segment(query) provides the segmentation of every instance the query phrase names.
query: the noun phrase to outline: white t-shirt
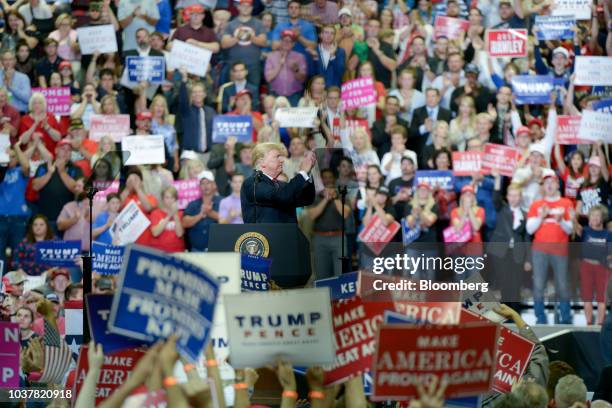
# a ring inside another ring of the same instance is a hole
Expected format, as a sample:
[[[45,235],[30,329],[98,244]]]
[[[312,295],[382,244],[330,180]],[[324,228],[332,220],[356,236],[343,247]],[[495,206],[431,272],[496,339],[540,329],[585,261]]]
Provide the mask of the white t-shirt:
[[[49,19],[53,18],[53,13],[51,9],[44,1],[40,1],[38,6],[32,7],[28,4],[23,5],[19,7],[18,11],[24,18],[26,22],[26,26],[32,24],[33,18],[40,19]]]
[[[140,6],[140,12],[158,20],[160,17],[158,9],[155,0],[121,0],[118,10],[117,15],[118,20],[123,20],[131,15],[134,11],[136,7]],[[149,24],[143,19],[139,17],[135,17],[129,25],[123,29],[123,50],[125,51],[132,50],[137,48],[135,35],[137,30],[144,27],[150,34],[155,30],[155,26]]]

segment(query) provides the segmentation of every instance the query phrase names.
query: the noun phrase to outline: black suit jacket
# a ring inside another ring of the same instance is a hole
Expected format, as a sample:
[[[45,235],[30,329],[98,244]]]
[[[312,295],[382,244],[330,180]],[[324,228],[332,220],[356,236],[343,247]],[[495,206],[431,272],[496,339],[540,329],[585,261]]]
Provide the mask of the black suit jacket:
[[[241,204],[244,223],[297,223],[296,208],[310,205],[314,202],[315,196],[315,190],[314,185],[311,181],[306,181],[301,174],[297,174],[293,179],[288,182],[278,182],[277,186],[270,178],[265,175],[261,175],[255,190],[255,175],[247,178],[244,182],[241,189]],[[255,218],[255,207],[257,207],[257,218]]]
[[[427,105],[414,110],[410,131],[410,136],[408,142],[409,149],[414,150],[417,154],[421,154],[429,136],[429,132],[421,135],[418,128],[425,123],[425,119],[428,118]],[[438,109],[438,114],[436,119],[446,121],[448,124],[452,118],[451,112],[439,106]]]
[[[494,206],[497,212],[496,226],[491,235],[489,240],[491,244],[487,248],[487,252],[497,257],[502,258],[512,257],[515,263],[521,264],[528,260],[529,252],[525,243],[529,242],[529,235],[527,234],[526,227],[527,214],[523,211],[523,219],[517,229],[513,229],[513,213],[509,206],[503,202],[501,192],[497,190],[493,192],[493,200]],[[509,243],[512,239],[515,244],[511,251]],[[509,249],[512,254],[507,254]]]
[[[386,122],[384,118],[379,120],[375,121],[372,127],[372,145],[376,150],[379,158],[382,158],[384,154],[390,151],[391,143],[391,139],[389,134],[385,132]],[[408,130],[409,123],[398,117],[397,120],[397,125],[400,125]]]

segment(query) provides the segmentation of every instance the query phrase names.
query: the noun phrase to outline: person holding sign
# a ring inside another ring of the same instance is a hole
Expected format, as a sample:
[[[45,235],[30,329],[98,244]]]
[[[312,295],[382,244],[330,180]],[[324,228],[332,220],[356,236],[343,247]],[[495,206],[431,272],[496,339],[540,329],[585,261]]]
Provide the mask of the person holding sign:
[[[480,231],[485,223],[485,209],[479,206],[476,199],[476,192],[474,188],[470,183],[461,188],[461,193],[459,201],[459,206],[451,211],[450,220],[451,226],[459,233],[465,229],[469,230],[471,236],[467,242],[467,247],[462,249],[459,253],[469,256],[481,255],[483,251],[482,246],[482,236]],[[468,279],[474,271],[466,268],[465,274],[460,275],[456,274],[454,279]]]
[[[13,268],[17,270],[21,270],[32,276],[40,276],[50,268],[46,265],[42,265],[36,262],[36,242],[55,240],[56,239],[52,228],[47,218],[41,214],[37,214],[30,222],[27,227],[26,234],[24,238],[15,249],[13,257]]]
[[[286,151],[283,145],[275,143],[263,143],[256,145],[252,156],[255,169],[254,175],[246,179],[242,185],[241,194],[242,213],[245,223],[298,223],[295,211],[297,207],[311,205],[315,197],[315,188],[309,173],[314,166],[316,160],[314,152],[310,151],[305,154],[301,164],[299,174],[288,182],[277,181],[282,172]]]
[[[183,227],[187,229],[190,246],[190,251],[206,251],[208,247],[209,233],[209,225],[219,222],[219,212],[220,198],[216,193],[217,188],[213,173],[208,170],[204,170],[198,176],[202,197],[190,202],[184,212],[184,217],[182,221]]]
[[[126,182],[124,187],[120,194],[123,209],[132,201],[134,201],[143,213],[148,214],[157,207],[157,200],[153,194],[145,194],[144,189],[142,171],[137,167],[132,167],[127,171],[126,178]],[[135,242],[142,245],[147,245],[151,238],[151,233],[147,228]]]
[[[173,34],[171,40],[179,40],[208,50],[214,53],[219,52],[220,46],[213,29],[204,25],[203,23],[206,11],[201,4],[192,4],[184,9],[189,12],[189,19],[188,23],[176,29]],[[167,49],[171,48],[172,43],[170,42]]]

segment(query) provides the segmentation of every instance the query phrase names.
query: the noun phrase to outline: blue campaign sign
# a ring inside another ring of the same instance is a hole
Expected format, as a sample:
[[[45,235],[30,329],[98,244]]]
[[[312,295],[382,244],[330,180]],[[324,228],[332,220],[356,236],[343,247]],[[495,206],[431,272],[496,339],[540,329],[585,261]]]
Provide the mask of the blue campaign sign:
[[[359,272],[350,272],[336,277],[321,279],[314,282],[315,287],[329,287],[331,292],[331,299],[334,300],[349,299],[355,297],[358,291],[359,281]]]
[[[241,291],[269,291],[270,269],[272,261],[273,259],[246,254],[241,254]]]
[[[428,184],[430,186],[434,189],[439,188],[444,190],[451,191],[454,189],[454,177],[452,171],[440,170],[418,170],[415,175],[415,185],[422,183]]]
[[[572,39],[574,35],[572,28],[576,26],[576,20],[574,16],[566,15],[568,16],[545,16],[537,15],[535,18],[535,25],[540,29],[537,33],[537,39],[540,41],[549,40]]]
[[[37,264],[59,267],[72,267],[76,266],[75,259],[81,253],[81,241],[77,240],[65,241],[61,241],[41,241],[36,243],[36,255],[35,260]]]
[[[91,337],[97,344],[102,344],[104,348],[104,353],[112,353],[124,349],[137,347],[148,343],[141,341],[133,340],[131,338],[108,332],[108,320],[110,313],[113,297],[112,293],[109,295],[87,295],[86,300]]]
[[[419,238],[421,231],[420,225],[416,224],[414,228],[410,228],[405,219],[406,218],[402,218],[401,222],[402,230],[402,235],[403,245],[407,245]]]
[[[419,323],[419,321],[400,313],[388,310],[384,311],[384,324],[407,323],[414,324]]]
[[[136,245],[130,245],[125,249],[123,266],[118,277],[117,289],[113,300],[108,328],[111,332],[142,341],[152,342],[161,339],[166,339],[172,334],[178,335],[177,348],[185,358],[194,362],[209,340],[212,327],[216,301],[219,293],[219,284],[217,279],[201,267],[159,251]]]
[[[115,246],[93,241],[92,247],[93,259],[93,271],[102,275],[116,275],[120,271],[123,259],[124,247],[122,246]]]
[[[612,86],[593,86],[591,90],[591,95],[594,96],[605,97],[607,98],[612,97]]]
[[[593,110],[600,112],[611,114],[612,114],[612,98],[608,98],[610,99],[603,99],[592,103]]]
[[[223,143],[230,137],[235,137],[239,142],[248,143],[252,141],[252,120],[251,116],[243,115],[216,115],[213,120],[213,133],[212,138],[214,143]]]
[[[152,84],[161,84],[165,78],[165,61],[164,57],[145,56],[145,57],[137,56],[126,57],[126,65],[128,72],[128,79],[132,82],[137,82],[146,81]]]
[[[551,102],[551,93],[554,87],[554,82],[552,77],[547,75],[532,76],[530,75],[515,75],[512,79],[512,87],[515,98],[515,103],[519,105],[530,104],[547,104]]]

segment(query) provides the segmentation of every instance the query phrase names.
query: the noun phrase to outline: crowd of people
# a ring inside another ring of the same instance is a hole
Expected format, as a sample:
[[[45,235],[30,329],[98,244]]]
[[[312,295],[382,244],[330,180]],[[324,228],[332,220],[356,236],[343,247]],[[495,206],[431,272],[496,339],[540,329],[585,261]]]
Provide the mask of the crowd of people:
[[[2,0],[0,43],[0,126],[7,137],[6,160],[0,169],[0,258],[3,262],[3,317],[19,323],[24,351],[45,332],[44,318],[35,305],[46,304],[61,336],[65,335],[64,301],[83,299],[81,266],[54,268],[36,261],[36,243],[53,240],[80,240],[82,252],[90,251],[89,224],[93,221],[93,240],[107,245],[119,244],[112,228],[120,211],[133,201],[151,224],[134,242],[170,253],[208,250],[210,224],[243,224],[240,188],[258,166],[257,145],[274,142],[284,154],[281,184],[300,174],[308,151],[343,149],[340,160],[319,161],[316,203],[298,210],[297,219],[311,242],[315,280],[342,274],[341,253],[346,253],[353,269],[368,269],[373,256],[367,242],[361,242],[358,235],[376,216],[387,226],[397,221],[418,232],[414,243],[431,244],[429,255],[439,255],[447,227],[469,231],[469,243],[503,242],[506,250],[491,252],[493,268],[504,271],[501,278],[528,289],[538,323],[547,324],[548,269],[554,273],[555,323],[572,323],[572,302],[582,304],[587,324],[612,325],[607,311],[610,274],[610,138],[577,145],[558,144],[556,123],[559,115],[579,115],[612,96],[612,87],[576,85],[575,58],[579,56],[612,56],[612,31],[609,0],[597,0],[591,4],[591,19],[577,20],[569,39],[539,41],[535,16],[551,14],[555,7],[553,0],[441,0],[301,0],[118,0],[88,1]],[[521,157],[511,177],[497,173],[455,176],[449,189],[417,181],[418,170],[453,171],[453,152],[482,152],[488,142],[518,148]],[[168,70],[162,85],[125,81],[126,57],[160,56],[169,59],[173,41],[183,41],[213,53],[206,76],[199,77],[180,67]],[[93,141],[89,136],[92,115],[130,115],[130,136],[163,135],[165,163],[124,167],[120,143],[109,135]],[[511,78],[520,75],[551,75],[557,82],[549,104],[523,105],[515,102]],[[489,57],[485,41],[488,29],[528,29],[528,57]],[[82,54],[77,28],[110,24],[115,28],[118,52]],[[252,118],[252,139],[244,143],[231,136],[224,143],[213,143],[213,119],[219,115],[246,115]],[[358,77],[374,81],[375,103],[354,109],[343,108],[341,84]],[[312,128],[281,128],[275,112],[286,107],[316,107],[318,112]],[[69,87],[71,102],[70,113],[63,116],[50,113],[43,89]],[[501,398],[513,406],[542,406],[529,398],[546,398],[534,384]],[[438,15],[467,21],[465,31],[456,38],[440,35],[434,26]],[[198,180],[200,198],[181,204],[176,181]],[[116,283],[112,276],[94,275],[94,293],[113,293]],[[161,365],[177,358],[170,340],[155,357]],[[174,393],[166,386],[169,398],[176,397],[176,406],[186,406],[195,392]],[[282,362],[277,370],[282,384],[289,383],[287,367]],[[92,185],[101,191],[91,206],[86,194]],[[345,398],[361,398],[360,394],[345,383]],[[443,277],[425,269],[420,275],[433,279]],[[90,348],[90,367],[101,358]],[[574,378],[562,390],[580,386]],[[473,255],[483,254],[485,246],[476,246]],[[23,375],[24,381],[36,382],[37,376]],[[402,245],[402,231],[391,240]],[[339,187],[348,187],[344,202]]]

